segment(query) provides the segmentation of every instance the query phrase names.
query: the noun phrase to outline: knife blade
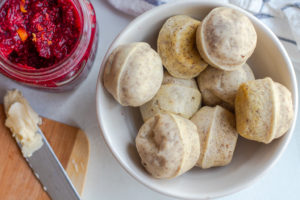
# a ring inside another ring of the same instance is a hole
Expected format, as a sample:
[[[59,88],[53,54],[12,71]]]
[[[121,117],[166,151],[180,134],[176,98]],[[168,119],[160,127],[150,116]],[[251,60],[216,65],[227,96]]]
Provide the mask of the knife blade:
[[[39,180],[45,190],[53,200],[80,200],[80,197],[75,188],[64,169],[44,135],[40,129],[38,129],[38,132],[42,137],[43,144],[41,148],[34,152],[30,157],[26,158],[26,160],[33,171],[35,175]],[[18,142],[20,148],[23,146]]]

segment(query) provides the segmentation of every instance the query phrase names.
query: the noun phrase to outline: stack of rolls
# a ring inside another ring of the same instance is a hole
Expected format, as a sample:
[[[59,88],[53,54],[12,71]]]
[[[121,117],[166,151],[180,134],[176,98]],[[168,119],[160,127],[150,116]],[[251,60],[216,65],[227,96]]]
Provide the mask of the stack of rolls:
[[[135,139],[137,151],[141,159],[142,164],[152,177],[159,179],[173,178],[183,174],[195,166],[204,169],[228,165],[232,160],[239,135],[247,139],[265,143],[269,143],[285,134],[291,126],[294,117],[291,93],[286,87],[268,77],[256,80],[253,72],[247,61],[256,48],[257,36],[255,29],[248,17],[235,9],[224,7],[219,7],[214,9],[201,21],[185,15],[178,15],[170,17],[163,25],[158,35],[157,44],[157,52],[146,43],[141,42],[122,45],[112,52],[106,64],[103,78],[106,89],[123,106],[139,107],[144,123],[141,127]]]

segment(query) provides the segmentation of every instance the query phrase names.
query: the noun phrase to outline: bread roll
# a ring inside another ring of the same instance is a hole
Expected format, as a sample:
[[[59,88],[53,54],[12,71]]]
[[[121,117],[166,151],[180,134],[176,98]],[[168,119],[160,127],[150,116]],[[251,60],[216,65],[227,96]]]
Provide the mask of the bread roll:
[[[140,109],[144,122],[156,114],[160,112],[170,112],[181,116],[186,118],[190,118],[199,108],[201,104],[201,94],[194,79],[187,80],[183,79],[175,78],[171,76],[165,71],[163,82],[161,87],[153,99],[140,107]]]
[[[191,120],[197,127],[198,132],[200,137],[200,141],[201,153],[197,165],[198,166],[204,169],[212,167],[228,165],[231,161],[235,148],[238,136],[238,134],[235,128],[235,119],[233,114],[220,106],[212,107],[205,106],[200,109],[191,119]]]
[[[240,135],[250,140],[254,140],[259,142],[268,143],[286,133],[292,124],[294,114],[291,93],[287,88],[279,83],[275,82],[270,78],[267,78],[251,81],[244,83],[239,87],[236,98],[235,103],[236,120],[237,124],[237,130]]]
[[[151,48],[149,44],[142,42],[133,43],[119,46],[112,52],[108,59],[105,68],[103,78],[105,87],[122,106],[132,106],[136,107],[141,105],[152,99],[160,87],[163,77],[163,68],[161,60],[158,54]]]
[[[158,52],[162,59],[163,64],[171,75],[178,78],[189,79],[196,77],[197,75],[207,67],[207,64],[203,61],[198,52],[196,46],[196,31],[200,21],[194,19],[188,16],[182,15],[178,15],[172,17],[167,20],[161,29],[159,33],[157,44]]]
[[[205,69],[197,78],[198,85],[200,89],[202,97],[203,103],[209,106],[222,105],[233,110],[234,108],[234,102],[237,90],[241,84],[247,81],[255,79],[252,71],[249,66],[245,63],[242,67],[236,70],[232,71],[224,71],[210,66]]]
[[[234,9],[225,7],[219,7],[212,10],[204,19],[202,23],[198,27],[196,35],[197,46],[200,54],[207,63],[214,67],[224,70],[228,71],[235,70],[242,66],[252,54],[255,48],[257,40],[257,35],[254,27],[248,17],[242,13]]]
[[[164,178],[172,178],[180,175],[192,168],[196,163],[200,154],[200,144],[196,126],[189,120],[173,114],[167,113],[159,113],[145,122],[140,129],[136,139],[136,144],[137,150],[141,158],[143,165],[146,169],[153,177],[161,179]]]

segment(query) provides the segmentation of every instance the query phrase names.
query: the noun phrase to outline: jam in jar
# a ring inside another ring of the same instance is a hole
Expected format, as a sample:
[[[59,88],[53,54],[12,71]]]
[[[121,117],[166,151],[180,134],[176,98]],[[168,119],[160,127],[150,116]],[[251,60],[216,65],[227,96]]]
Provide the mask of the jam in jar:
[[[60,90],[71,89],[83,80],[87,75],[93,62],[97,47],[98,33],[95,12],[90,2],[86,0],[7,0],[0,4],[0,72],[12,79],[31,86],[42,88]]]

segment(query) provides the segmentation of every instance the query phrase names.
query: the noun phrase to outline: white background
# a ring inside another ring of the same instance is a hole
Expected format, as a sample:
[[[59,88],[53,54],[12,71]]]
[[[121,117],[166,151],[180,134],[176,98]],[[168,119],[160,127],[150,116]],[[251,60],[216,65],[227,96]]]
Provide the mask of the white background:
[[[83,195],[83,200],[96,200],[100,199],[107,200],[130,200],[134,199],[153,200],[170,200],[172,198],[156,193],[142,185],[125,172],[113,157],[103,140],[97,122],[95,103],[95,90],[98,73],[101,63],[107,49],[112,41],[119,33],[133,18],[124,14],[120,13],[107,4],[106,0],[91,0],[95,8],[100,32],[99,45],[96,59],[93,67],[87,79],[77,89],[70,92],[58,93],[52,93],[40,91],[22,86],[1,75],[0,76],[0,96],[3,97],[7,89],[16,88],[20,89],[28,100],[34,109],[42,116],[72,125],[78,126],[85,131],[89,138],[91,152],[85,188]],[[297,125],[293,136],[289,145],[278,163],[257,182],[248,188],[238,193],[220,199],[229,200],[251,199],[262,200],[279,200],[283,199],[290,200],[300,200],[300,125],[298,120]],[[300,78],[300,72],[296,71],[298,78]]]

